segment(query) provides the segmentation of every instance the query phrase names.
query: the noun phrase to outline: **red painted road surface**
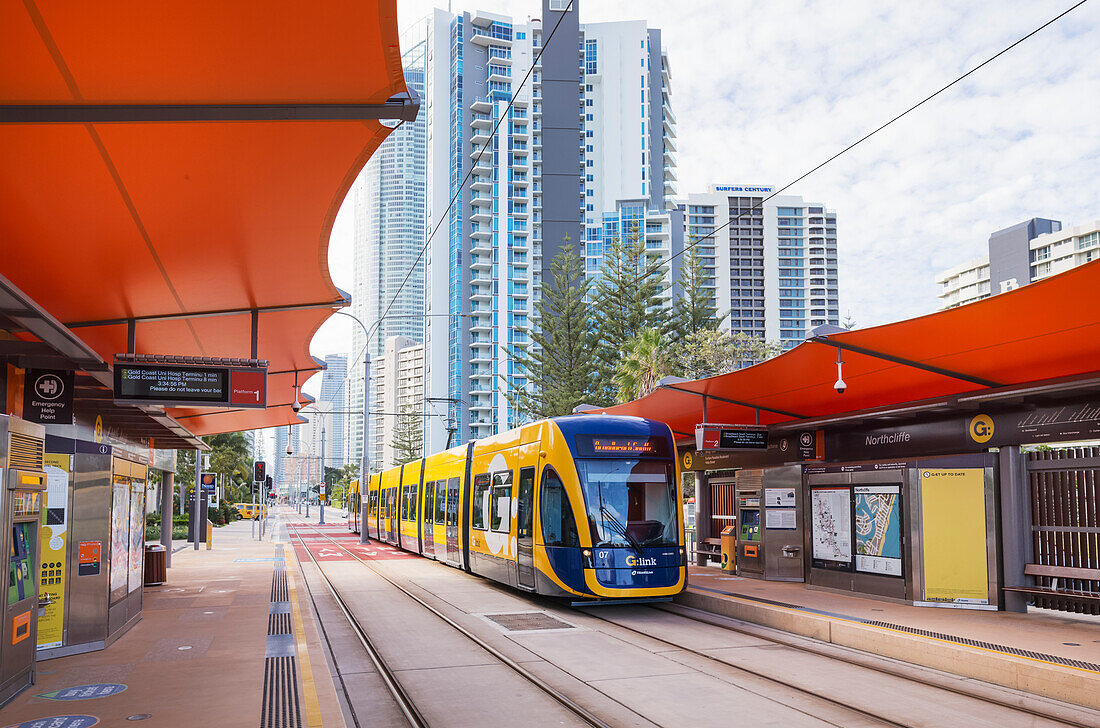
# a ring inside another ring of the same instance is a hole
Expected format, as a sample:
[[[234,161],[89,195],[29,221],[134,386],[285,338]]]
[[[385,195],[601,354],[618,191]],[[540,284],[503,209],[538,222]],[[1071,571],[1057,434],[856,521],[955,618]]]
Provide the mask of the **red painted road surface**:
[[[328,533],[318,533],[315,526],[303,526],[296,529],[295,524],[289,523],[291,535],[295,537],[294,548],[300,561],[309,562],[311,553],[318,562],[335,561],[354,561],[356,556],[365,560],[388,560],[410,558],[420,558],[415,554],[409,553],[388,545],[372,542],[368,544],[360,544],[358,535],[347,531]],[[296,539],[299,534],[305,543]]]

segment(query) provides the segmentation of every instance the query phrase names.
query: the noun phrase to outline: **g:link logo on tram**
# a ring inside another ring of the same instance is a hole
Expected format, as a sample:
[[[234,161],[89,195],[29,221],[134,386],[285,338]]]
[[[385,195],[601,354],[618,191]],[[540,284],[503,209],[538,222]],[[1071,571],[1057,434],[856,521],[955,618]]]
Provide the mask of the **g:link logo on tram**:
[[[657,566],[657,558],[645,557],[628,556],[626,559],[626,564],[631,567]]]

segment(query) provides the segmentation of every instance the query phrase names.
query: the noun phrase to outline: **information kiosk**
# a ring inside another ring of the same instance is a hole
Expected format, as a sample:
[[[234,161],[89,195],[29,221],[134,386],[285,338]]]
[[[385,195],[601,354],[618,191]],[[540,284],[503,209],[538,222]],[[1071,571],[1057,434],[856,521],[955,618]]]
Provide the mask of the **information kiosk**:
[[[14,417],[0,416],[0,483],[0,514],[3,520],[3,534],[0,538],[0,548],[8,559],[7,587],[4,596],[3,624],[0,630],[0,705],[33,683],[35,678],[36,630],[38,609],[47,605],[39,603],[38,594],[39,559],[39,527],[47,476],[43,468],[45,428]]]

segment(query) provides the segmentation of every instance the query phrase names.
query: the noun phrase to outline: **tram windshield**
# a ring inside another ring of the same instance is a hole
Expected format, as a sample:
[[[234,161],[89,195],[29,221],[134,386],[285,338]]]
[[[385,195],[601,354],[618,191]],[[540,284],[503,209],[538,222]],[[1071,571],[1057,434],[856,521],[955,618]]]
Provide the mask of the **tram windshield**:
[[[580,459],[576,461],[585,499],[592,539],[596,547],[619,547],[636,549],[674,545],[678,544],[678,529],[675,485],[672,465],[666,461],[647,459]]]

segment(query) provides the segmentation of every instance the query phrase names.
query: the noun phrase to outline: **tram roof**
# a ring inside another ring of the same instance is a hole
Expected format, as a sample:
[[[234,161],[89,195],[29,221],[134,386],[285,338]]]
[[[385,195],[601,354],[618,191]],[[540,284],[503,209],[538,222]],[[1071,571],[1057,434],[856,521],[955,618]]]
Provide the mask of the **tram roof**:
[[[334,286],[328,268],[329,237],[339,206],[359,171],[390,131],[379,119],[416,117],[417,100],[409,98],[401,66],[395,0],[335,0],[311,4],[281,0],[260,4],[197,0],[157,3],[129,0],[106,3],[0,0],[0,212],[0,275],[107,365],[128,348],[128,320],[135,320],[137,353],[251,358],[252,311],[258,311],[258,357],[269,362],[267,410],[167,409],[167,417],[197,435],[301,422],[291,408],[295,387],[324,366],[308,354],[311,335],[349,297]],[[10,327],[21,340],[43,340],[34,326]]]
[[[813,337],[788,352],[754,366],[703,379],[664,384],[651,394],[624,404],[591,412],[648,417],[667,422],[678,438],[694,437],[695,425],[704,421],[704,397],[707,422],[724,423],[759,423],[791,429],[908,412],[964,407],[1028,393],[1100,388],[1100,317],[1096,304],[1100,284],[1100,265],[1098,261],[974,303],[894,323]],[[848,389],[841,395],[836,390],[838,351],[843,361],[843,377]]]

